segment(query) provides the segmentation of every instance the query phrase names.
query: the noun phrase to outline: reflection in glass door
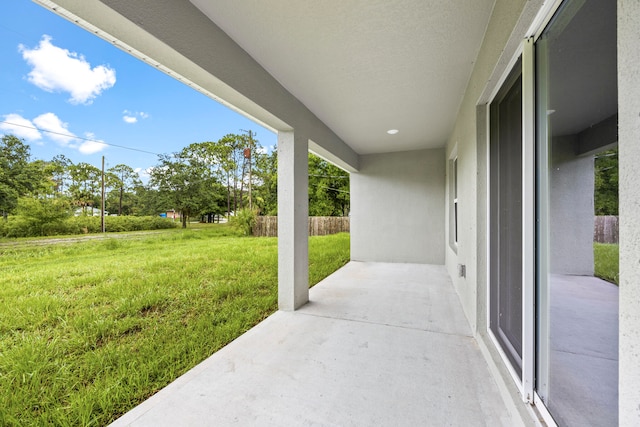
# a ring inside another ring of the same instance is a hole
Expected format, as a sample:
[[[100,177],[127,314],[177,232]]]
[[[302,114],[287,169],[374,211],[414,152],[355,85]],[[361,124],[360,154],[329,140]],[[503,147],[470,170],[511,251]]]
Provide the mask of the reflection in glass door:
[[[594,276],[594,156],[617,145],[616,4],[616,0],[565,0],[536,43],[537,161],[537,249],[538,280],[537,287],[537,393],[560,426],[600,426],[617,425],[618,331],[618,287]]]

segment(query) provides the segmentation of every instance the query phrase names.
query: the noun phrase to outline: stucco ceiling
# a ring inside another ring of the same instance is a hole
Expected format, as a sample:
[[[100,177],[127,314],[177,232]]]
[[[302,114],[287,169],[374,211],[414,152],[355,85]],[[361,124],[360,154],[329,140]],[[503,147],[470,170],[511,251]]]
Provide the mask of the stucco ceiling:
[[[359,154],[442,147],[451,131],[489,20],[494,0],[329,0],[315,1],[285,0],[264,1],[210,0],[190,0],[193,4],[226,33],[289,91]],[[386,134],[388,129],[399,129],[396,135]]]

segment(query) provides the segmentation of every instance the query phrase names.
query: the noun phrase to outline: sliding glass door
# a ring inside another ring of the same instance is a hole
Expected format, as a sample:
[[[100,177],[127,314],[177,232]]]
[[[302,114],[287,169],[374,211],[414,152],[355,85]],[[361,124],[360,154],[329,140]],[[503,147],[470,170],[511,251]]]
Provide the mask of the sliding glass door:
[[[617,146],[616,0],[565,0],[536,42],[537,170],[537,338],[536,392],[559,426],[600,426],[617,425],[618,331],[618,290],[616,285],[594,277],[594,201],[598,195],[594,159]]]
[[[490,219],[489,223],[490,237],[490,311],[489,319],[490,329],[517,375],[522,377],[522,350],[523,346],[522,319],[522,179],[522,78],[519,61],[512,73],[506,80],[491,105],[490,114],[491,121],[490,130]]]

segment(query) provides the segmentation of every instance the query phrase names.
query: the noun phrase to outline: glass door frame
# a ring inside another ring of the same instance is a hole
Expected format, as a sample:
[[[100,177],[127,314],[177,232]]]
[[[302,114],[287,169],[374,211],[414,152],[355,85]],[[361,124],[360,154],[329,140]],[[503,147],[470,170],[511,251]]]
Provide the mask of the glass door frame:
[[[487,294],[487,332],[501,356],[521,394],[523,402],[535,406],[538,412],[548,425],[556,425],[554,421],[537,392],[536,372],[548,372],[548,357],[537,361],[537,351],[548,351],[549,327],[549,318],[539,319],[537,311],[540,306],[548,307],[548,299],[539,300],[537,293],[540,263],[546,261],[539,259],[538,225],[536,221],[539,217],[537,195],[537,186],[540,185],[537,160],[537,134],[545,129],[539,129],[537,123],[535,43],[564,0],[555,0],[544,4],[530,26],[522,43],[490,97],[489,106],[495,100],[498,93],[517,62],[521,57],[522,75],[522,201],[522,336],[523,341],[522,356],[522,373],[517,373],[490,328],[491,298],[489,288]],[[491,126],[490,108],[487,108],[487,141],[491,138],[490,132]],[[490,288],[491,273],[488,261],[486,287]],[[487,232],[487,255],[491,256],[490,247],[491,235]],[[490,212],[490,203],[487,203],[487,230],[489,230]],[[486,158],[490,159],[490,144],[487,144]],[[488,201],[491,197],[490,183],[487,182]],[[491,164],[487,160],[487,177],[491,172]]]
[[[522,223],[522,272],[521,276],[522,290],[522,359],[521,372],[518,372],[501,346],[498,339],[490,328],[492,311],[496,309],[491,302],[491,259],[492,233],[487,233],[487,252],[489,261],[487,271],[487,333],[502,358],[522,396],[523,402],[534,404],[535,364],[535,338],[534,334],[535,308],[535,190],[535,124],[534,73],[533,40],[530,38],[523,41],[490,97],[489,106],[497,100],[499,94],[519,63],[521,68],[522,83],[522,134],[521,138],[522,148],[521,160],[522,164],[522,209],[521,213]],[[487,108],[487,140],[491,141],[491,108]],[[487,144],[487,177],[491,176],[491,144]],[[491,203],[487,204],[487,230],[490,230],[491,212]],[[487,180],[488,201],[492,197],[490,180]]]
[[[548,425],[557,425],[546,405],[543,396],[549,396],[549,383],[551,354],[550,289],[549,279],[551,246],[550,241],[550,231],[551,212],[549,200],[550,184],[550,148],[549,143],[550,139],[548,123],[546,119],[549,93],[544,84],[537,88],[535,82],[548,77],[548,66],[544,55],[536,55],[536,48],[540,54],[546,50],[545,40],[541,37],[558,10],[566,0],[555,0],[540,12],[538,22],[531,27],[530,48],[529,55],[525,46],[523,53],[523,59],[528,56],[531,60],[529,66],[533,92],[530,97],[532,108],[530,116],[533,121],[532,133],[534,150],[532,155],[535,160],[533,171],[535,200],[534,211],[535,237],[532,256],[535,261],[533,272],[534,282],[534,303],[531,307],[534,321],[531,332],[533,337],[531,353],[534,359],[532,367],[533,371],[533,404],[538,413]],[[527,103],[527,98],[523,95],[523,108]],[[523,64],[523,83],[525,73]]]

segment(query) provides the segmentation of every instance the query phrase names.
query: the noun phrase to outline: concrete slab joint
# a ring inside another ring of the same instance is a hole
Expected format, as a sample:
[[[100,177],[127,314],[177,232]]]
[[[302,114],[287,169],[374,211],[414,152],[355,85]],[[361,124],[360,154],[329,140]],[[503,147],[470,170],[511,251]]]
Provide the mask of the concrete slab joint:
[[[307,302],[309,298],[308,281],[308,188],[308,138],[302,136],[301,132],[289,131],[280,131],[278,135],[278,286],[278,304],[280,310],[289,311],[296,310]]]

